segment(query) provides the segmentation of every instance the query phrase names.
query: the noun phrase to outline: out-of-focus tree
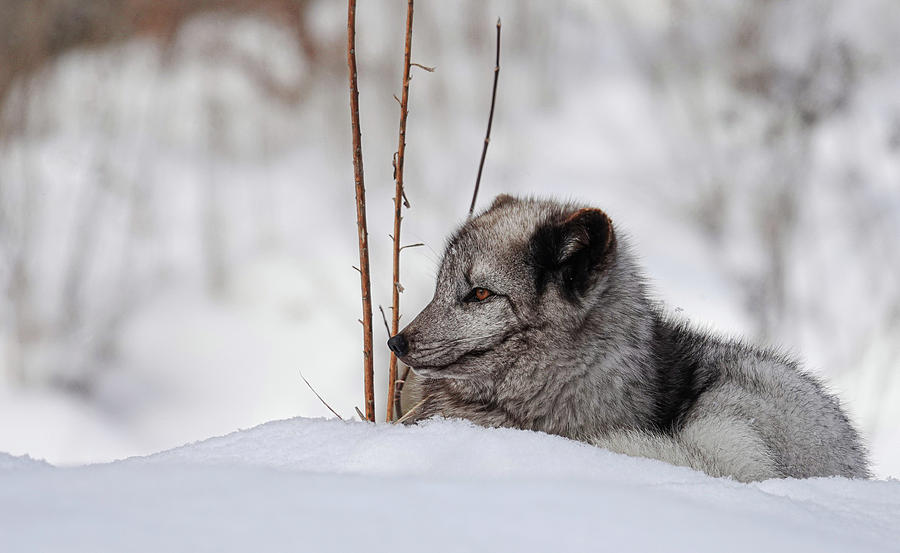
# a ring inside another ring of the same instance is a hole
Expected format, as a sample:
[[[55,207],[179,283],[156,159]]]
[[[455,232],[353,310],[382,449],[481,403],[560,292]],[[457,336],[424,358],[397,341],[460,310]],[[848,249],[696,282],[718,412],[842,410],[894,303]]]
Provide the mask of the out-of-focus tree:
[[[65,251],[56,292],[48,295],[46,279],[38,284],[40,268],[39,234],[56,224],[39,201],[47,188],[30,145],[31,135],[40,131],[41,72],[68,53],[147,37],[160,45],[163,61],[171,62],[179,32],[194,17],[212,13],[261,17],[289,30],[306,69],[295,82],[287,82],[267,65],[225,40],[206,42],[195,55],[205,56],[211,64],[235,66],[271,100],[291,105],[299,102],[332,51],[340,51],[340,41],[314,36],[308,25],[309,0],[40,0],[34,1],[0,0],[0,123],[0,147],[14,147],[20,171],[18,180],[0,183],[0,282],[5,282],[7,312],[0,323],[12,329],[13,340],[3,364],[10,380],[21,385],[48,382],[89,396],[96,375],[114,353],[118,329],[142,295],[133,273],[134,243],[149,223],[153,192],[141,178],[125,178],[115,170],[108,153],[100,146],[94,148],[91,175],[76,193],[71,224],[64,226],[69,247]],[[223,226],[216,170],[212,165],[204,187],[206,198],[201,215],[209,286],[220,293],[226,277]],[[101,302],[86,289],[92,265],[100,253],[109,260],[119,255],[117,285]],[[212,93],[208,104],[210,148],[224,153],[223,108]],[[102,235],[111,231],[107,224],[121,215],[127,219],[120,252],[99,252]],[[105,106],[96,106],[103,140],[114,140],[115,127]],[[47,297],[59,297],[57,308],[46,309]],[[102,88],[105,82],[101,75],[95,86]],[[66,366],[57,370],[47,365]]]
[[[873,87],[866,79],[890,80],[897,72],[897,61],[889,52],[874,53],[864,38],[845,35],[839,24],[848,6],[799,0],[786,2],[756,1],[713,4],[689,0],[672,0],[665,46],[649,57],[646,70],[666,97],[675,98],[689,133],[672,144],[694,181],[676,191],[673,198],[718,250],[754,324],[757,337],[772,344],[799,344],[812,326],[820,336],[837,335],[840,339],[816,345],[834,350],[818,354],[853,367],[860,365],[868,347],[900,333],[895,313],[900,309],[900,291],[887,292],[862,315],[846,316],[847,304],[835,309],[835,299],[860,292],[845,288],[845,283],[859,277],[869,281],[870,291],[881,287],[900,266],[900,251],[895,247],[899,223],[879,203],[886,200],[880,166],[862,167],[853,155],[831,158],[822,153],[822,142],[849,118],[860,117],[863,92]],[[885,26],[871,30],[874,36],[891,28],[892,14],[885,14]],[[884,151],[894,151],[892,134],[885,133]],[[823,206],[824,199],[844,197],[838,206]],[[884,105],[884,121],[897,117],[889,105]],[[885,380],[894,365],[885,362],[882,366]]]
[[[139,37],[150,37],[170,46],[183,25],[195,15],[213,12],[257,15],[269,18],[292,29],[298,46],[304,58],[314,67],[321,61],[323,48],[334,48],[334,45],[322,45],[316,40],[308,27],[307,16],[311,0],[38,0],[32,1],[0,0],[0,86],[0,106],[16,82],[37,72],[49,62],[76,48],[98,47]],[[299,97],[299,89],[285,87],[245,59],[244,68],[264,87],[283,100],[296,101]],[[235,54],[227,49],[218,51],[220,55]],[[3,130],[0,126],[0,137],[14,129]]]

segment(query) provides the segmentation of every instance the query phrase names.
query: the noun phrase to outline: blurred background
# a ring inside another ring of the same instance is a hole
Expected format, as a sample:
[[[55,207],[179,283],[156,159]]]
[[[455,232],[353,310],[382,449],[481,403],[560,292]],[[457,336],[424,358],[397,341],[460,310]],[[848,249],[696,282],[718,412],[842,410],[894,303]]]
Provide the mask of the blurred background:
[[[300,370],[335,409],[348,418],[363,404],[359,288],[345,52],[346,3],[332,0],[0,0],[0,450],[70,465],[145,454],[278,418],[330,415],[300,380]],[[583,200],[604,208],[636,245],[658,295],[674,311],[717,333],[741,335],[797,353],[838,392],[870,444],[878,474],[900,476],[900,4],[892,0],[832,1],[569,0],[418,1],[415,13],[413,61],[437,68],[433,74],[413,68],[406,167],[408,198],[403,241],[427,246],[403,251],[402,325],[429,301],[444,239],[466,216],[489,108],[496,16],[503,17],[503,48],[498,103],[479,205],[501,192]],[[406,2],[363,0],[358,9],[359,76],[375,304],[390,305],[391,160],[396,144]],[[386,333],[375,308],[377,416],[383,418],[387,358]]]

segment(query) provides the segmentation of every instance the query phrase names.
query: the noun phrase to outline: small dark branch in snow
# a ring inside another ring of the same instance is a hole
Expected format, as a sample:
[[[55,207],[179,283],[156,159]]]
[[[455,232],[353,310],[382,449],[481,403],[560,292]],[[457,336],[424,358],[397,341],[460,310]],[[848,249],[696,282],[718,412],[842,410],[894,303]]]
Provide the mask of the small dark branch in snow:
[[[399,249],[402,251],[404,249],[409,248],[420,247],[426,245],[423,243],[414,243],[416,244],[411,244],[403,246]]]
[[[434,66],[427,66],[420,64],[416,63],[412,63],[409,65],[417,67],[426,71],[432,73],[435,71],[436,67]]]
[[[309,388],[325,407],[330,411],[339,419],[343,421],[344,419],[329,405],[313,387],[303,374],[302,371],[298,371],[302,379],[306,384]]]
[[[353,269],[360,273],[361,273],[361,272],[359,268],[355,266],[351,266]]]
[[[365,421],[367,420],[363,413],[361,412],[359,408],[355,406],[354,408],[358,416],[359,416],[360,420]]]
[[[484,141],[483,149],[480,161],[472,200],[469,211],[469,217],[472,216],[475,207],[487,151],[490,139],[490,135],[494,113],[500,66],[501,23],[499,17],[496,26],[496,56],[491,104],[486,134]]]

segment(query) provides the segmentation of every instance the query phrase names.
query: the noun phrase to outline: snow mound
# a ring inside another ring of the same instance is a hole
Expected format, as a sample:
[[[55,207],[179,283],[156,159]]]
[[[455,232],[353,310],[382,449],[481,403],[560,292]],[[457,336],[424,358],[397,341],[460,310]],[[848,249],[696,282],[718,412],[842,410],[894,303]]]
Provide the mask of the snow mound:
[[[436,420],[414,427],[297,418],[268,424],[142,458],[69,469],[17,470],[41,464],[0,454],[0,551],[396,551],[426,549],[433,551],[670,550],[697,551],[899,551],[900,538],[900,481],[856,481],[840,478],[771,481],[746,485],[649,460],[631,458],[554,436],[516,430],[479,428],[460,421]]]
[[[628,479],[643,483],[660,481],[693,482],[707,477],[694,471],[646,459],[629,458],[579,442],[547,434],[508,429],[485,429],[461,420],[430,420],[416,426],[371,424],[354,421],[296,418],[261,425],[249,431],[242,431],[192,444],[154,455],[128,461],[142,463],[264,466],[306,472],[372,475],[422,476],[433,475],[456,478],[553,478]]]
[[[25,470],[33,469],[48,468],[51,466],[43,461],[33,459],[27,455],[21,456],[14,456],[6,453],[0,452],[0,471]]]

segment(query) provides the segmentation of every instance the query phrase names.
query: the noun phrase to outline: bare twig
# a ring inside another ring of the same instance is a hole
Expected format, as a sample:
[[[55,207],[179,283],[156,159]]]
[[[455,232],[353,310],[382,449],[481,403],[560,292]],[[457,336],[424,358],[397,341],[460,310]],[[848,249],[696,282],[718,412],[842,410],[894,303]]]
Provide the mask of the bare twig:
[[[400,247],[401,252],[404,249],[418,247],[424,246],[426,244],[422,243],[414,243],[416,244],[411,244]]]
[[[359,416],[360,420],[365,421],[367,420],[365,416],[363,414],[358,407],[355,406],[354,408],[357,415]]]
[[[401,395],[409,374],[410,368],[407,366],[405,366],[401,377],[397,379],[397,383],[396,388],[394,399],[394,406],[395,412],[399,414],[401,411]]]
[[[355,44],[356,0],[348,0],[347,47],[350,96],[351,120],[353,139],[353,154],[358,232],[363,320],[364,389],[366,416],[367,420],[375,421],[372,344],[372,311],[370,291],[370,278],[364,180],[363,175],[363,163],[359,114],[359,98]]]
[[[302,371],[298,371],[302,379],[306,384],[309,388],[325,407],[330,411],[339,419],[343,421],[344,419],[331,407],[313,387],[303,374]]]
[[[430,396],[423,399],[416,404],[412,407],[401,417],[395,423],[400,424],[407,420],[413,415],[414,415],[417,410],[421,408],[430,397]]]
[[[395,336],[399,330],[399,297],[401,289],[400,282],[400,236],[403,206],[409,207],[404,190],[404,165],[406,141],[406,131],[408,112],[412,36],[414,5],[414,0],[408,0],[407,7],[403,74],[397,154],[394,162],[395,192],[394,203],[393,252],[392,320],[389,336]],[[389,359],[388,396],[386,404],[386,422],[391,422],[394,418],[394,399],[396,395],[397,357],[392,350]]]
[[[420,64],[416,63],[412,63],[409,65],[417,67],[431,73],[435,71],[436,67],[432,66],[427,66]]]
[[[379,304],[379,309],[381,313],[384,324],[387,332],[390,337],[391,333],[387,320],[383,307]]]
[[[405,378],[398,377],[395,382],[394,397],[394,410],[396,415],[399,415],[401,412],[400,398],[403,387],[405,383]],[[408,373],[408,366],[406,372],[404,373]]]
[[[469,218],[473,214],[476,203],[479,187],[487,151],[490,139],[490,135],[494,113],[500,65],[499,66],[500,56],[501,32],[501,20],[498,18],[496,25],[496,56],[490,113],[481,157],[480,161],[472,200],[469,211]]]

